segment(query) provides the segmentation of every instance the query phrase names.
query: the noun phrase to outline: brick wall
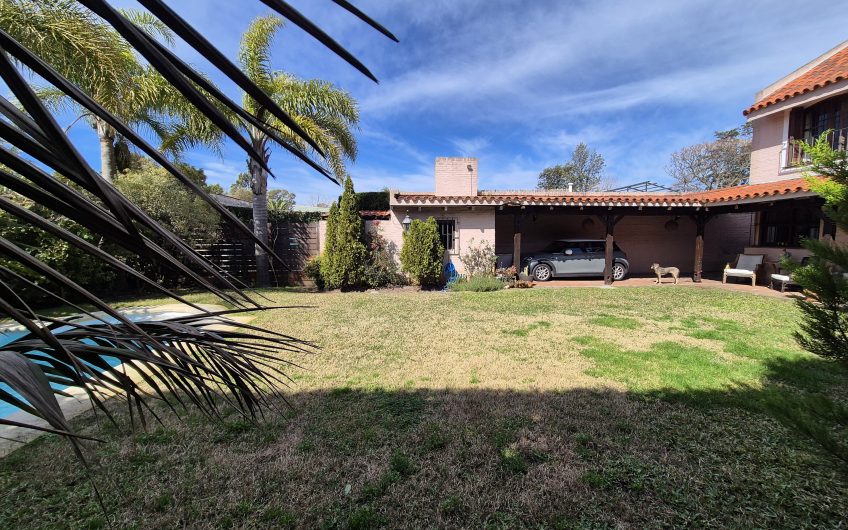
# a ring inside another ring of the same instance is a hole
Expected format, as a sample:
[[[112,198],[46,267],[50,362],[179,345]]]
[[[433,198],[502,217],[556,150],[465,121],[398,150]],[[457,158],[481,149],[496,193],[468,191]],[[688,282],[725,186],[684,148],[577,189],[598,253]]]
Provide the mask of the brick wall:
[[[438,157],[435,161],[435,195],[440,196],[476,196],[478,192],[478,160],[474,158],[444,157]]]

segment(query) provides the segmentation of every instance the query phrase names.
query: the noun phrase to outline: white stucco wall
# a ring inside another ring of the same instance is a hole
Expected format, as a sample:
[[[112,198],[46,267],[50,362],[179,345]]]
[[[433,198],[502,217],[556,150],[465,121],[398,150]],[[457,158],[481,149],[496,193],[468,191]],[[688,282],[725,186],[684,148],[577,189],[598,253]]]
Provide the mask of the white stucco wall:
[[[459,272],[464,272],[465,268],[460,258],[468,249],[471,245],[487,240],[494,248],[495,242],[495,207],[476,207],[473,211],[469,207],[455,208],[449,208],[447,212],[442,208],[423,208],[419,211],[417,207],[407,209],[401,206],[396,206],[392,211],[389,221],[380,221],[380,233],[386,238],[388,242],[394,244],[399,252],[403,242],[403,231],[402,220],[408,214],[411,219],[425,220],[431,216],[437,219],[452,219],[456,221],[457,241],[456,249],[451,253],[446,255],[446,260],[450,259]]]

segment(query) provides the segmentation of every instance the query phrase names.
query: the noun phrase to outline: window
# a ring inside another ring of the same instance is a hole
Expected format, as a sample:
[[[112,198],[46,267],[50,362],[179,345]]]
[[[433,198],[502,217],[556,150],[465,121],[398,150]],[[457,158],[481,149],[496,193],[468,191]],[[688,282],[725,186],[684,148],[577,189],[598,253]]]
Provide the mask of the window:
[[[762,246],[799,247],[803,239],[818,239],[819,235],[820,223],[822,217],[820,208],[813,204],[782,204],[778,203],[769,209],[762,212],[760,220],[760,239],[758,243]]]
[[[566,242],[560,241],[554,241],[544,248],[542,252],[549,253],[559,253],[564,252],[566,246]]]
[[[592,241],[588,242],[584,242],[582,245],[586,253],[596,253],[605,251],[605,243],[598,241]]]
[[[445,249],[449,252],[455,252],[455,224],[456,224],[455,220],[437,220],[438,231],[441,242]]]
[[[832,148],[844,148],[844,145],[839,145],[839,137],[844,136],[841,131],[848,127],[848,119],[846,119],[846,111],[848,111],[848,97],[842,96],[836,96],[825,100],[806,108],[799,107],[792,110],[790,114],[789,135],[796,140],[803,140],[808,143],[812,143],[826,130],[833,129],[838,132],[832,140]]]

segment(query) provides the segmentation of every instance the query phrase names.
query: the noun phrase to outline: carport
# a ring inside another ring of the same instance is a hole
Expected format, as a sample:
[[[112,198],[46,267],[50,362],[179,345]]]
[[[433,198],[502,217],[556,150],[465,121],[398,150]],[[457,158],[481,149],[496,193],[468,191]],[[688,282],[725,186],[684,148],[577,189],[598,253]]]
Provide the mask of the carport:
[[[700,282],[707,263],[711,270],[718,270],[750,244],[757,229],[757,212],[770,211],[777,203],[795,202],[821,204],[821,199],[811,192],[803,178],[790,181],[736,187],[696,193],[610,193],[564,194],[560,192],[535,191],[526,194],[481,192],[482,196],[500,201],[496,214],[496,250],[503,255],[509,244],[513,263],[519,263],[523,252],[534,252],[542,240],[574,238],[602,239],[605,243],[604,284],[612,284],[613,247],[616,242],[629,254],[638,254],[638,272],[645,273],[650,260],[679,267],[684,272],[692,272],[693,282]],[[627,231],[620,229],[629,224]]]

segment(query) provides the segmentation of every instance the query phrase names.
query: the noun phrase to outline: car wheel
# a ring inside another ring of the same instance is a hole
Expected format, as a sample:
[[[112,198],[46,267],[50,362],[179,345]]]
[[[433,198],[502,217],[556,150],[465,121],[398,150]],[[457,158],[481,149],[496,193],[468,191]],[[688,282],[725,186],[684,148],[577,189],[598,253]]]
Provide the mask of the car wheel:
[[[623,264],[619,263],[614,263],[612,269],[612,274],[613,280],[617,281],[622,280],[626,277],[627,273],[627,268]]]
[[[552,270],[550,266],[546,264],[539,264],[534,268],[533,275],[534,278],[539,281],[547,281],[551,279],[552,275]]]

